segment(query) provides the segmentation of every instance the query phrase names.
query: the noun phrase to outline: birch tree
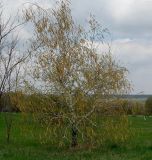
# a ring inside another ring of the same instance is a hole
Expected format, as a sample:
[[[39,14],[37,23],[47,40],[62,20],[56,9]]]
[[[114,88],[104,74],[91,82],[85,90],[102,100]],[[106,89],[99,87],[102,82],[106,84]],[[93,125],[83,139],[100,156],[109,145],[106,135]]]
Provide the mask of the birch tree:
[[[17,22],[17,16],[12,17],[10,16],[7,18],[4,14],[4,12],[2,4],[0,4],[1,5],[0,10],[0,100],[4,93],[11,91],[14,91],[17,85],[19,79],[19,75],[21,67],[21,65],[27,57],[28,56],[21,52],[20,51],[18,45],[19,40],[18,36],[19,28],[25,22],[21,23]]]
[[[33,69],[32,76],[36,82],[37,81],[41,82],[41,85],[44,85],[43,89],[38,85],[34,86],[48,97],[49,97],[52,103],[43,105],[40,107],[33,107],[34,112],[39,114],[34,115],[40,115],[44,122],[49,128],[54,121],[58,119],[59,125],[54,124],[60,128],[64,138],[71,139],[71,146],[74,147],[78,145],[78,135],[83,135],[85,134],[82,128],[89,124],[92,126],[97,126],[96,122],[91,116],[96,116],[95,112],[105,106],[104,105],[112,95],[126,93],[130,87],[130,85],[127,79],[127,69],[119,65],[114,59],[109,51],[105,53],[102,49],[102,45],[107,43],[104,38],[107,33],[107,29],[100,25],[92,15],[88,21],[88,30],[75,22],[72,16],[70,6],[70,1],[62,0],[54,8],[46,10],[35,4],[31,4],[31,7],[25,10],[24,17],[27,21],[33,25],[34,29],[34,34],[31,43],[32,50],[34,50],[33,55],[35,61]],[[56,101],[47,95],[54,95],[58,97],[62,103],[58,106]],[[69,138],[67,132],[69,128],[71,135]]]

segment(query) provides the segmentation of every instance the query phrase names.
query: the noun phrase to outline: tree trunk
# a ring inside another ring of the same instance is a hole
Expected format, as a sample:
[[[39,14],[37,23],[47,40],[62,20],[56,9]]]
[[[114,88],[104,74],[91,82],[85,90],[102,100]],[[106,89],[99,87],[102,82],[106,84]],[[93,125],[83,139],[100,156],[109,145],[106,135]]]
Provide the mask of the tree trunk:
[[[72,125],[71,132],[72,139],[71,140],[71,147],[73,147],[73,148],[77,146],[78,144],[77,140],[78,132],[78,131],[75,125]]]
[[[7,143],[11,142],[10,141],[10,129],[8,129],[7,132],[7,137],[6,140],[7,138]]]
[[[12,122],[13,118],[12,120],[12,114],[10,113],[5,113],[5,115],[4,113],[5,117],[6,131],[6,140],[8,144],[10,141],[11,132],[12,126]]]
[[[0,90],[0,113],[2,110],[2,101],[1,103],[2,99],[2,92]]]

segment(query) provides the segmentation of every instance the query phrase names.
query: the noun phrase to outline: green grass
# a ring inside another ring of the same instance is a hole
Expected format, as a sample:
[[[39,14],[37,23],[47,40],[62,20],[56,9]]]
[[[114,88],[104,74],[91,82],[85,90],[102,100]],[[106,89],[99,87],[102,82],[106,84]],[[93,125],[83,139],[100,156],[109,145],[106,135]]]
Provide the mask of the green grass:
[[[129,117],[129,119],[132,123],[132,127],[136,130],[136,136],[129,141],[125,144],[120,146],[115,145],[111,145],[103,146],[96,148],[85,148],[73,150],[67,147],[63,147],[59,148],[50,144],[51,143],[41,144],[38,135],[41,129],[37,127],[34,128],[35,135],[31,137],[31,134],[24,134],[24,132],[30,132],[23,129],[22,125],[25,125],[25,122],[21,121],[20,114],[13,114],[14,123],[12,129],[11,140],[9,144],[7,144],[5,136],[6,131],[4,118],[4,114],[0,113],[0,160],[81,160],[119,160],[152,160],[152,117],[148,117],[146,121],[142,116],[138,117]],[[27,129],[30,129],[31,124],[29,120]]]

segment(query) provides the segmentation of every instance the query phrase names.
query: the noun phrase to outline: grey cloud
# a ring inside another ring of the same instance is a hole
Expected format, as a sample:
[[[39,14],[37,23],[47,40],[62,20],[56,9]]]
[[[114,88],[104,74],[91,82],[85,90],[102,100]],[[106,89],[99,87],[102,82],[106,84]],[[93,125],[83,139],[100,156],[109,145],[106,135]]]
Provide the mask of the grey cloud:
[[[97,19],[106,27],[110,30],[113,35],[114,38],[122,38],[129,37],[134,39],[139,38],[152,38],[152,23],[151,19],[152,11],[152,1],[150,0],[92,0],[94,1],[86,0],[72,0],[71,2],[72,12],[76,19],[83,24],[85,24],[85,21],[88,17],[89,13],[96,15]],[[12,14],[12,12],[16,12],[17,9],[21,8],[24,3],[30,1],[24,0],[8,0],[3,2],[6,9],[7,14]],[[44,7],[47,8],[51,7],[55,4],[55,0],[32,0],[29,2],[39,4]]]
[[[134,93],[137,93],[141,91],[145,91],[145,93],[152,93],[152,84],[151,86],[152,78],[152,62],[151,64],[152,56],[152,22],[151,18],[152,12],[152,0],[72,0],[71,5],[72,11],[72,15],[73,13],[75,19],[80,23],[85,26],[86,21],[88,17],[89,13],[93,13],[96,17],[99,22],[109,29],[112,34],[113,39],[112,48],[114,56],[121,61],[122,65],[124,65],[130,70],[129,78],[134,85]],[[8,0],[4,2],[4,6],[6,3],[6,15],[10,14],[22,6],[22,4],[26,2],[26,0]],[[56,0],[32,0],[29,2],[35,2],[46,8],[52,7]],[[22,37],[29,36],[30,28],[27,27],[26,29],[22,31]]]
[[[82,19],[86,18],[89,12],[91,12],[96,15],[97,19],[107,27],[108,27],[113,34],[114,38],[119,38],[117,37],[125,38],[123,37],[141,38],[145,37],[148,38],[152,38],[152,23],[151,19],[152,11],[152,1],[148,0],[96,0],[92,1],[88,0],[80,1],[81,0],[73,1],[75,0],[71,1],[73,2],[74,13],[82,22]]]
[[[141,91],[144,91],[144,93],[152,93],[152,83],[151,85],[152,79],[152,42],[150,43],[142,42],[137,40],[131,41],[133,40],[118,40],[113,42],[112,49],[113,54],[116,59],[120,61],[122,65],[127,67],[129,71],[129,79],[131,80],[134,87],[134,89],[133,93],[137,93]]]

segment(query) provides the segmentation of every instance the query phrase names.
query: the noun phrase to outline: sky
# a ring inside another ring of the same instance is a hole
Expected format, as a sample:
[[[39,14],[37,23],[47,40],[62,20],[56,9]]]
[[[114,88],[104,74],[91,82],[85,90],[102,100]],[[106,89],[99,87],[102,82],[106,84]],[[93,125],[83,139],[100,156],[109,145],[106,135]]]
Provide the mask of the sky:
[[[85,25],[85,22],[88,18],[91,12],[95,16],[98,21],[105,27],[109,29],[111,36],[112,41],[111,48],[112,53],[117,60],[119,60],[122,65],[126,67],[129,71],[128,78],[131,82],[133,89],[132,94],[140,94],[140,92],[147,94],[152,94],[152,21],[151,17],[152,13],[152,0],[71,0],[71,5],[72,13],[77,22]],[[33,2],[38,4],[45,8],[50,8],[55,5],[55,0],[3,0],[3,5],[5,9],[5,17],[15,14],[17,10],[22,8],[24,3],[29,2]],[[27,28],[20,31],[21,38],[26,38],[30,37],[30,32]]]

